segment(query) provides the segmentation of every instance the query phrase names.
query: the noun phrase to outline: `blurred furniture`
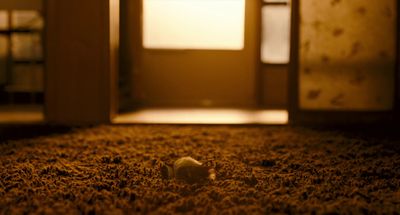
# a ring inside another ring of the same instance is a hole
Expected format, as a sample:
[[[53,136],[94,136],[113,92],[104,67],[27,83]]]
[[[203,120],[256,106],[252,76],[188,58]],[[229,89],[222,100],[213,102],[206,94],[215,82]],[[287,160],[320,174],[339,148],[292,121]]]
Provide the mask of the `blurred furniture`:
[[[10,1],[2,1],[0,4],[0,36],[2,40],[3,47],[6,47],[5,54],[6,62],[4,78],[2,85],[3,94],[9,97],[3,99],[2,103],[11,104],[15,103],[14,95],[19,94],[24,94],[24,99],[17,101],[20,103],[37,103],[37,97],[43,97],[44,62],[43,55],[43,35],[44,23],[42,7],[42,0],[14,0]]]

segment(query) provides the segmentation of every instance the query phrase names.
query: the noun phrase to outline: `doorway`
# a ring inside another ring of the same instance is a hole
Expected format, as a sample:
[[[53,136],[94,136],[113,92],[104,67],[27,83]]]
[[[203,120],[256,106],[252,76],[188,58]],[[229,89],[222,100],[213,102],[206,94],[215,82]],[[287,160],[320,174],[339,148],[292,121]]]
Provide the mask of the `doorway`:
[[[128,1],[127,6],[130,10],[127,15],[129,26],[126,30],[129,50],[121,55],[126,55],[131,64],[131,68],[121,68],[131,71],[131,99],[136,106],[145,107],[239,107],[252,108],[257,105],[257,77],[259,53],[258,6],[257,1],[239,0],[217,1],[206,0],[174,1],[144,0],[142,1]]]
[[[265,14],[262,10],[273,8],[273,12],[283,7],[288,8],[287,14],[291,13],[288,1],[280,2],[245,0],[226,0],[222,1],[200,0],[179,1],[174,0],[121,1],[121,33],[120,96],[119,102],[121,115],[114,120],[119,123],[140,122],[155,122],[152,116],[163,117],[164,122],[186,122],[191,117],[190,123],[233,123],[227,118],[238,119],[234,123],[287,123],[287,113],[285,105],[282,101],[286,99],[288,60],[281,52],[276,60],[276,55],[267,55],[268,73],[264,75],[266,65],[261,54],[272,54],[262,50],[262,28],[263,16],[272,17],[270,13]],[[264,77],[272,77],[269,68],[277,66],[272,72],[277,84],[264,85]],[[280,89],[269,89],[275,92],[275,98],[270,96],[266,99],[263,95],[264,87],[276,87]],[[274,104],[270,106],[275,110],[270,113],[265,113],[264,101],[269,99]],[[268,45],[275,42],[274,38],[267,37]],[[289,30],[285,38],[289,46]],[[291,25],[288,18],[287,29]],[[276,95],[282,95],[281,98],[276,99]],[[281,16],[281,14],[272,14],[272,16]],[[166,119],[173,115],[175,119]],[[225,115],[221,118],[215,117]],[[275,116],[279,116],[277,121]]]

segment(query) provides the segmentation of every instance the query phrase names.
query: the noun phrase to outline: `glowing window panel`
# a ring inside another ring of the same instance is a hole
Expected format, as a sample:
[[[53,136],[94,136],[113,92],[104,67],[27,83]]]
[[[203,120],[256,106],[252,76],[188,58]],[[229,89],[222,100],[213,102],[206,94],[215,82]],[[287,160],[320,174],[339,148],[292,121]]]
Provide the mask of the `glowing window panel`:
[[[0,61],[5,61],[6,57],[7,59],[8,43],[7,36],[1,35],[0,36]]]
[[[24,10],[19,10],[17,11],[13,11],[12,16],[12,22],[13,26],[11,27],[18,29],[18,28],[27,29],[25,28],[34,29],[42,29],[44,24],[43,19],[41,15],[38,11]]]
[[[201,49],[224,50],[240,50],[244,48],[245,4],[245,0],[149,0],[143,0],[143,47],[151,49]]]
[[[289,0],[264,0],[265,3],[289,3]]]
[[[290,48],[290,7],[283,5],[275,6],[264,6],[262,10],[262,41],[261,54],[262,62],[267,63],[283,64],[289,62]]]
[[[14,59],[21,60],[40,60],[42,57],[42,48],[41,35],[37,33],[35,34],[14,34],[11,36],[12,44],[12,54]]]
[[[8,15],[6,11],[0,11],[0,30],[4,30],[8,29]]]

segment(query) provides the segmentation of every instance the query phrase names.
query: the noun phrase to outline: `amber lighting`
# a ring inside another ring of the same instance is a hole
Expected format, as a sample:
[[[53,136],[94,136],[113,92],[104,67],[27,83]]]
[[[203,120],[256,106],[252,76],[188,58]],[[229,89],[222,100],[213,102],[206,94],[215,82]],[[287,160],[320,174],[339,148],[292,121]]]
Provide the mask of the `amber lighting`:
[[[8,105],[6,106],[0,106],[0,124],[28,124],[43,123],[44,121],[43,107],[39,106],[31,105]]]
[[[288,112],[284,110],[253,110],[231,109],[147,109],[120,115],[113,122],[119,124],[130,123],[141,123],[174,124],[288,124]]]
[[[243,49],[244,45],[245,0],[226,0],[222,1],[208,0],[143,0],[143,45],[145,48],[164,49],[215,49],[238,50]]]

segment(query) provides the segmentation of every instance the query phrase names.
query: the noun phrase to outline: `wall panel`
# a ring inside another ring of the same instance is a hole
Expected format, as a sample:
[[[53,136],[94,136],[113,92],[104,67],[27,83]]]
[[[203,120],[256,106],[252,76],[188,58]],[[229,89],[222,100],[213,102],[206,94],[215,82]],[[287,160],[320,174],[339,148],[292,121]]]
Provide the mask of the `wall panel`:
[[[396,27],[397,11],[396,0],[367,1],[363,0],[339,0],[333,1],[305,0],[300,2],[300,33],[299,80],[299,105],[301,110],[330,110],[353,111],[385,111],[392,110],[394,105],[396,52]]]

